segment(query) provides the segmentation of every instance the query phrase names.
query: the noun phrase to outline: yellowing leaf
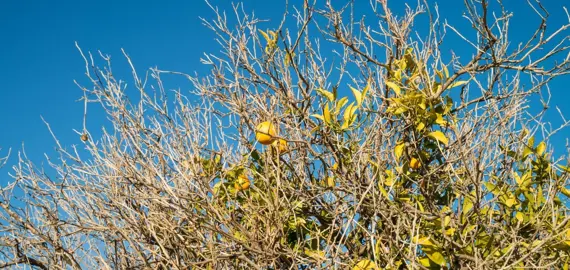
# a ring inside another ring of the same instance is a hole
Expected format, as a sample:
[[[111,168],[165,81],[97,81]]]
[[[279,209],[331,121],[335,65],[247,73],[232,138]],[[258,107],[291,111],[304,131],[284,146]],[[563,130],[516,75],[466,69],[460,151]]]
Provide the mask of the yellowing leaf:
[[[418,235],[417,235],[412,239],[415,244],[423,246],[432,246],[434,245],[432,241],[431,241],[429,237],[421,237]]]
[[[464,85],[468,83],[468,81],[457,81],[453,83],[447,88],[449,89],[460,86]]]
[[[529,149],[531,148],[525,146],[523,152],[523,158],[525,158],[531,154],[532,154],[532,149]]]
[[[329,176],[329,177],[326,178],[327,186],[332,188],[335,187],[335,183],[334,178]]]
[[[357,103],[358,108],[360,105],[361,107],[362,99],[362,93],[358,90],[352,87],[349,88],[352,90],[354,97],[355,95],[355,99]]]
[[[465,197],[463,201],[463,205],[462,212],[464,215],[466,214],[473,209],[473,204],[472,200],[466,197]]]
[[[546,144],[544,141],[538,144],[537,148],[536,152],[538,156],[543,156],[541,155],[545,152],[546,148]]]
[[[425,124],[422,122],[420,122],[416,127],[416,128],[418,131],[422,131],[425,127]]]
[[[377,265],[373,262],[369,260],[365,259],[360,261],[351,269],[356,270],[374,270],[378,269]]]
[[[511,207],[517,203],[515,202],[517,202],[515,198],[510,198],[505,201],[505,205],[508,207]]]
[[[322,115],[316,114],[312,114],[311,116],[321,120],[324,121],[325,121],[324,117]]]
[[[394,153],[396,157],[396,160],[400,160],[401,157],[403,153],[405,147],[405,143],[401,142],[402,143],[397,144],[395,148],[394,149]]]
[[[264,30],[259,30],[259,31],[268,43],[269,42],[273,39],[269,38],[269,37],[266,32],[262,31]]]
[[[323,116],[326,123],[329,124],[331,123],[331,116],[329,106],[329,104],[326,104],[324,109],[323,112]]]
[[[333,102],[335,99],[334,94],[329,91],[325,90],[321,88],[319,88],[315,90],[317,91],[317,92],[328,99],[329,101]]]
[[[522,183],[520,176],[519,177],[518,173],[514,172],[512,172],[513,177],[518,185],[520,186]]]
[[[304,253],[308,256],[318,260],[323,260],[327,257],[325,257],[325,252],[321,250],[313,250],[306,248],[304,249]]]
[[[524,220],[524,214],[520,212],[518,212],[515,217],[516,217],[516,218],[519,222],[523,222]]]
[[[355,118],[355,113],[358,107],[354,106],[354,102],[353,102],[346,108],[343,116],[344,122],[341,128],[344,129],[346,129],[350,127]]]
[[[446,263],[446,261],[443,255],[439,252],[437,248],[427,247],[423,247],[422,249],[426,254],[429,258],[431,260],[435,263],[439,265],[445,265]]]
[[[445,120],[444,119],[442,114],[437,113],[436,115],[436,119],[435,123],[441,126],[445,126],[447,125],[447,121]]]
[[[392,82],[386,81],[388,82],[385,82],[387,87],[388,86],[391,89],[398,95],[402,94],[401,93],[401,88],[399,86]]]
[[[428,136],[444,144],[444,145],[448,145],[448,140],[446,136],[445,136],[443,132],[439,131],[435,131],[430,133],[429,132]]]
[[[348,101],[348,98],[346,97],[341,98],[338,102],[337,100],[335,114],[337,114],[338,115],[340,111]]]
[[[362,92],[362,95],[363,99],[366,98],[366,95],[368,91],[370,88],[370,78],[367,82],[366,86],[365,87]]]
[[[420,259],[419,258],[418,262],[425,267],[428,267],[426,268],[431,269],[431,267],[438,266],[431,263],[433,262],[427,257],[425,257]]]

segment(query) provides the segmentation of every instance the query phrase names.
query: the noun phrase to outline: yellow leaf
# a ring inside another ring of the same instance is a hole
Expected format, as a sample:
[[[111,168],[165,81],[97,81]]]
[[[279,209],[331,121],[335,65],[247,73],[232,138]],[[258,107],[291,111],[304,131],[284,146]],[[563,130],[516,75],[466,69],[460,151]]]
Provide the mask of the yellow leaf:
[[[273,39],[269,38],[269,37],[266,32],[262,31],[264,30],[259,30],[259,31],[268,43],[269,42]]]
[[[511,207],[516,204],[516,199],[514,198],[510,198],[505,201],[505,205],[508,207]]]
[[[473,203],[470,198],[465,197],[463,201],[463,205],[462,212],[464,215],[473,209]]]
[[[397,144],[395,148],[394,149],[394,153],[396,157],[396,160],[400,160],[401,157],[403,153],[405,147],[405,143],[401,142],[402,143]]]
[[[392,82],[386,81],[388,82],[385,82],[387,87],[388,86],[391,89],[398,95],[402,94],[401,93],[401,88],[399,86]]]
[[[432,246],[434,245],[432,241],[431,241],[429,237],[424,237],[416,236],[412,239],[415,244],[423,246]]]
[[[357,103],[358,108],[360,105],[361,107],[362,99],[362,93],[358,90],[352,87],[349,88],[352,90],[354,97],[355,95],[355,99]]]
[[[519,174],[513,171],[512,173],[513,177],[518,185],[520,186],[522,183],[520,176],[518,175]]]
[[[327,186],[332,188],[335,187],[335,183],[334,178],[329,176],[329,177],[326,178]]]
[[[420,259],[419,258],[418,262],[425,267],[429,268],[433,267],[432,266],[431,260],[427,257],[425,257]]]
[[[308,256],[318,260],[323,260],[327,257],[325,257],[325,252],[321,250],[313,250],[306,248],[304,249],[304,253]]]
[[[329,103],[328,105],[327,103],[323,111],[323,116],[326,123],[329,124],[331,123],[331,116],[329,107]]]
[[[445,78],[449,78],[449,73],[448,69],[446,65],[443,65],[443,73],[444,71]]]
[[[321,120],[324,121],[325,121],[324,117],[322,115],[316,114],[312,114],[311,116]]]
[[[436,124],[437,124],[441,126],[445,126],[447,125],[447,121],[443,119],[443,115],[438,113],[436,115],[436,122],[435,120]]]
[[[335,108],[336,106],[335,113],[336,114],[338,115],[340,111],[348,101],[348,98],[346,97],[341,98],[339,101],[337,101]]]
[[[468,83],[468,81],[457,81],[453,83],[447,88],[449,89],[460,86],[464,85]]]
[[[538,156],[543,156],[541,155],[545,152],[546,148],[546,144],[544,141],[538,144],[540,145],[537,146],[537,150],[536,151],[538,152],[536,152]]]
[[[524,220],[524,214],[520,212],[518,212],[515,217],[516,217],[517,220],[521,222],[525,221]]]
[[[353,268],[353,270],[374,270],[378,269],[377,265],[373,262],[367,259],[366,259],[359,261]]]
[[[428,247],[423,247],[422,249],[426,254],[429,258],[431,260],[435,263],[439,265],[445,265],[446,263],[446,261],[444,257],[436,248]]]
[[[317,92],[328,99],[329,101],[333,102],[335,99],[334,94],[329,91],[325,90],[321,88],[319,88],[315,90],[317,91]]]
[[[367,82],[366,86],[365,87],[362,92],[362,95],[363,99],[366,98],[366,95],[368,91],[370,88],[370,78]]]
[[[446,136],[445,136],[443,132],[439,131],[435,131],[430,133],[429,132],[428,136],[444,144],[444,145],[448,145],[448,140]]]
[[[451,236],[455,234],[456,229],[454,228],[450,228],[446,230],[445,233],[446,235]]]
[[[342,126],[342,129],[346,129],[351,125],[355,118],[355,113],[357,109],[357,106],[354,106],[354,102],[353,102],[346,108],[343,116],[344,122]]]
[[[416,128],[418,131],[422,131],[425,127],[425,124],[422,122],[420,122],[416,127]]]

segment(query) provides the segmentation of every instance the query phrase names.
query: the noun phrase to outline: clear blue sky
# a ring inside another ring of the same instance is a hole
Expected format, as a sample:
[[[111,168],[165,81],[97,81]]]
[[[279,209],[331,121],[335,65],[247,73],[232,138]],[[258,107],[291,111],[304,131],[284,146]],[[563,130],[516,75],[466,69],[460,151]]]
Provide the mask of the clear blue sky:
[[[36,163],[44,162],[43,153],[53,153],[55,144],[40,117],[49,122],[63,144],[67,146],[80,143],[79,138],[71,129],[81,130],[83,106],[78,100],[82,93],[73,81],[86,82],[84,75],[84,63],[74,44],[76,40],[84,51],[101,51],[113,56],[115,72],[121,70],[124,79],[130,79],[120,49],[124,48],[131,57],[139,71],[156,66],[162,69],[191,73],[204,69],[198,61],[203,52],[217,52],[213,34],[201,24],[199,17],[212,18],[213,14],[202,0],[171,1],[129,0],[78,1],[0,0],[0,110],[0,145],[3,154],[10,146],[13,150],[10,164],[14,164],[17,152],[23,142],[30,158]],[[529,29],[533,30],[538,20],[521,0],[521,6],[510,5],[515,15],[511,27],[518,30],[510,34],[515,40],[529,34]],[[263,18],[274,18],[274,24],[278,23],[285,2],[281,0],[244,0],[247,10],[254,10],[257,16]],[[559,106],[570,117],[568,86],[570,81],[569,77],[555,81],[552,85],[553,106]],[[460,19],[463,1],[445,0],[440,2],[440,15],[455,23],[460,22],[469,27],[465,22]],[[563,23],[566,18],[561,7],[565,1],[555,0],[545,0],[545,4],[551,13],[550,29]],[[96,115],[92,113],[88,122],[90,130],[100,129],[99,123],[103,123],[104,114]],[[231,12],[231,1],[219,0],[211,3]],[[552,142],[561,148],[570,133],[566,131]],[[400,10],[402,5],[401,1],[391,0]],[[0,176],[0,184],[6,183],[6,176]],[[0,173],[4,175],[8,171],[4,168]],[[182,90],[190,85],[181,85]]]

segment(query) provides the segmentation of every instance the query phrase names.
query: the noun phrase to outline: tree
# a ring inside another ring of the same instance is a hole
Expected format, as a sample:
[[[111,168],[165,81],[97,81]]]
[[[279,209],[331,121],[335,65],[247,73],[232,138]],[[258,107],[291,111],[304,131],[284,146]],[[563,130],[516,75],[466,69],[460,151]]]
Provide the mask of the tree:
[[[532,99],[543,99],[548,82],[570,72],[568,22],[551,32],[546,29],[548,14],[539,3],[530,3],[541,23],[525,42],[514,45],[509,40],[511,14],[501,2],[465,1],[465,16],[472,29],[464,33],[442,22],[427,2],[407,9],[401,16],[390,10],[387,0],[371,1],[370,10],[376,17],[363,17],[349,0],[343,5],[306,2],[287,11],[280,24],[266,23],[235,6],[236,24],[229,25],[224,14],[212,7],[217,19],[203,23],[215,32],[223,50],[218,54],[205,54],[202,63],[210,67],[211,75],[195,76],[153,68],[144,80],[133,70],[133,91],[111,73],[109,56],[101,54],[106,67],[100,69],[92,56],[84,56],[89,86],[82,86],[85,105],[98,104],[104,109],[113,128],[95,139],[86,127],[81,133],[81,147],[65,147],[56,139],[60,161],[48,163],[56,173],[50,176],[22,155],[14,171],[14,182],[3,188],[0,203],[2,267],[17,266],[45,269],[148,269],[311,269],[315,268],[396,269],[568,268],[570,229],[567,200],[570,168],[549,149],[548,139],[561,128],[549,128],[542,112],[531,114],[527,107]],[[187,77],[195,88],[190,92],[165,90],[161,78],[169,73]],[[467,55],[444,54],[442,47],[449,34],[460,38]],[[429,30],[415,32],[418,19],[430,22]]]

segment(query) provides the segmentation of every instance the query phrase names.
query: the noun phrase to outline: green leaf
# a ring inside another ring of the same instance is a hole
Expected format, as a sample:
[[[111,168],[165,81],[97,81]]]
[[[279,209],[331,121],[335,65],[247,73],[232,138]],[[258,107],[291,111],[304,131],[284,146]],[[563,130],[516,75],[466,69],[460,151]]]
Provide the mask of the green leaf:
[[[335,99],[334,94],[328,91],[321,88],[316,89],[317,92],[328,99],[329,101],[333,102]]]
[[[442,143],[447,146],[448,144],[448,140],[446,136],[445,136],[443,132],[439,131],[435,131],[430,133],[429,132],[428,136]]]
[[[405,147],[405,143],[401,142],[402,143],[397,144],[395,148],[394,149],[394,153],[396,157],[396,161],[397,160],[399,161],[403,153]]]
[[[388,87],[394,91],[397,95],[401,95],[401,88],[399,86],[392,82],[386,81],[388,82],[385,82]]]
[[[358,90],[352,87],[349,88],[352,90],[353,94],[355,97],[356,103],[357,101],[357,106],[360,107],[362,102],[362,93]]]

